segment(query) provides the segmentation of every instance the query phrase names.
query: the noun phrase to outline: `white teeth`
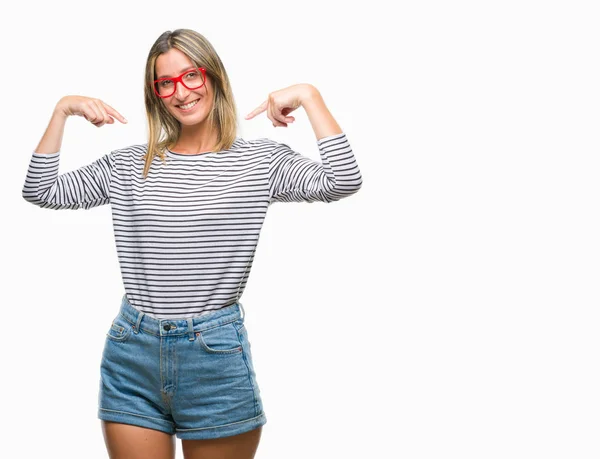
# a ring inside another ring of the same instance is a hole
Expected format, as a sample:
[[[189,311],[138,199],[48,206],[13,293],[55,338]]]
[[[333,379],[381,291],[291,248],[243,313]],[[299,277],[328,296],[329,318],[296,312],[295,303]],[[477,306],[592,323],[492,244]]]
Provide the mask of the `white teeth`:
[[[200,99],[197,100],[186,105],[180,105],[177,107],[184,109],[188,109],[194,106]]]

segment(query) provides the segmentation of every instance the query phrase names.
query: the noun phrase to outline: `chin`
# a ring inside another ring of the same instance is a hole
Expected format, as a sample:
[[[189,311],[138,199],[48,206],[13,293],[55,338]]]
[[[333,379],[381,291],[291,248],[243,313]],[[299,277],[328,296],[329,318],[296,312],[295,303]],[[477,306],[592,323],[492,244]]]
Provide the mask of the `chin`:
[[[181,125],[192,126],[200,124],[206,120],[206,117],[199,117],[196,119],[183,119],[177,118]]]

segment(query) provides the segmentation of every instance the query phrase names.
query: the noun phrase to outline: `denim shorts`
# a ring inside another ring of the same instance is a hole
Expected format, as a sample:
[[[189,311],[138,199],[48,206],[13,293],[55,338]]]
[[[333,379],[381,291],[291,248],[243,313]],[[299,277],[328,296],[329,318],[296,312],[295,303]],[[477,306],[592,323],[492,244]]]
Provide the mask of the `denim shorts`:
[[[120,308],[107,333],[101,362],[98,404],[98,419],[140,426],[174,434],[181,439],[212,439],[240,434],[262,426],[266,421],[252,360],[251,348],[244,322],[244,311],[240,302],[190,318],[155,319],[134,308],[124,294]]]

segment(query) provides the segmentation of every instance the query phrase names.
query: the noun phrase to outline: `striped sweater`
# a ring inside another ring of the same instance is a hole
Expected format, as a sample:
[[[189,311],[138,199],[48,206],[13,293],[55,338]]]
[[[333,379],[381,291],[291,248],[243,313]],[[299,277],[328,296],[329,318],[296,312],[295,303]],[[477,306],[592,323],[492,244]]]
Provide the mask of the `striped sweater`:
[[[357,192],[362,184],[362,177],[346,135],[342,132],[316,141],[323,164],[314,161],[291,149],[288,145],[264,138],[246,141],[238,136],[229,150],[189,155],[166,150],[166,163],[155,157],[145,180],[142,175],[147,144],[139,144],[112,151],[88,165],[67,173],[58,174],[60,152],[47,154],[32,152],[22,193],[24,199],[37,206],[50,209],[87,209],[110,203],[115,241],[125,293],[132,306],[157,319],[189,318],[229,305],[239,300],[244,291],[268,206],[275,202],[333,202]]]

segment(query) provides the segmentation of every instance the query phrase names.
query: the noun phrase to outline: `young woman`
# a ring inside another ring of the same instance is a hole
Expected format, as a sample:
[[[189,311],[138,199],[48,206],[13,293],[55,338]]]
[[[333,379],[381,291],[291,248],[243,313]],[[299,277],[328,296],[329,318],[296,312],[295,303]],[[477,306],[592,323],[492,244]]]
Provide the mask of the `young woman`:
[[[267,139],[245,140],[237,136],[237,114],[229,79],[220,58],[204,36],[187,28],[164,32],[151,47],[145,70],[145,103],[149,127],[148,142],[115,150],[86,166],[58,175],[61,141],[67,117],[80,115],[98,127],[126,119],[114,108],[97,98],[67,95],[58,102],[47,129],[32,156],[23,189],[23,198],[40,207],[54,209],[86,209],[111,203],[115,239],[125,292],[118,312],[107,333],[101,364],[98,413],[110,458],[175,458],[175,436],[181,439],[185,458],[253,458],[266,420],[252,361],[251,347],[240,301],[250,272],[261,229],[269,205],[275,202],[333,202],[357,192],[363,181],[348,140],[325,105],[316,87],[301,83],[274,92],[245,119],[265,112],[276,128],[294,122],[291,111],[303,106],[316,135],[322,165],[294,151],[287,145]]]

